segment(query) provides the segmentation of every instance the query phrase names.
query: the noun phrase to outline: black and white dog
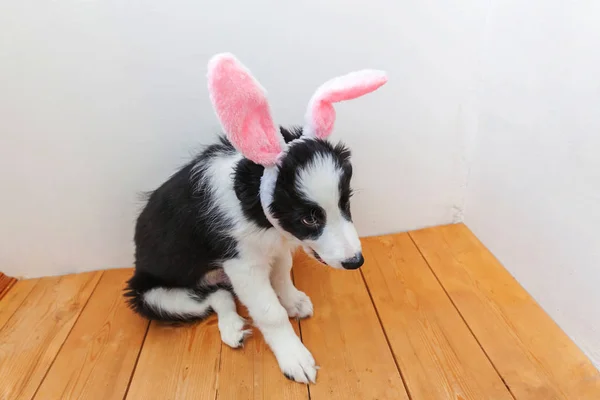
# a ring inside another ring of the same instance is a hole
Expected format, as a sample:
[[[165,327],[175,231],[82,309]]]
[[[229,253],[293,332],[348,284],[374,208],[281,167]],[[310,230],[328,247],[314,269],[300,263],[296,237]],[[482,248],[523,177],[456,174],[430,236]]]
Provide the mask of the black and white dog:
[[[264,90],[248,71],[231,54],[219,54],[210,61],[208,77],[211,100],[226,134],[218,143],[209,147],[152,193],[137,222],[135,233],[135,273],[128,283],[126,294],[133,309],[149,319],[167,321],[190,321],[202,319],[214,311],[218,316],[218,325],[223,342],[234,348],[240,346],[249,331],[236,311],[234,295],[246,306],[253,321],[274,353],[285,376],[299,382],[315,382],[317,370],[314,359],[294,332],[288,317],[305,318],[313,315],[313,306],[308,296],[294,287],[290,276],[293,250],[299,246],[323,263],[335,268],[356,269],[363,264],[360,241],[351,219],[350,206],[352,168],[348,149],[340,144],[335,146],[324,140],[332,132],[335,115],[332,103],[354,98],[375,90],[386,82],[386,75],[380,71],[364,70],[333,79],[319,88],[309,103],[305,126],[293,129],[277,128],[271,118]]]

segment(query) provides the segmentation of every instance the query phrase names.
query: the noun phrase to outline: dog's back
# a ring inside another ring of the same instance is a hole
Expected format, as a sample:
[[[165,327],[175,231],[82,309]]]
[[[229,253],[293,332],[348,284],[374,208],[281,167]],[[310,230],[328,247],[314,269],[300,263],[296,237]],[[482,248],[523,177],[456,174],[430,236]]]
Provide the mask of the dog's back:
[[[204,315],[193,316],[180,313],[171,313],[148,304],[144,297],[150,291],[157,288],[186,290],[187,295],[199,300],[220,287],[229,287],[225,275],[218,272],[223,261],[236,256],[236,241],[230,234],[235,223],[218,207],[220,190],[232,189],[215,187],[214,169],[231,164],[234,168],[241,155],[223,138],[220,143],[211,146],[169,178],[165,183],[149,195],[148,201],[137,220],[135,231],[135,274],[128,283],[127,295],[133,308],[149,319],[176,321],[200,318]],[[224,177],[231,177],[234,169],[217,171]],[[221,276],[226,279],[216,279]]]

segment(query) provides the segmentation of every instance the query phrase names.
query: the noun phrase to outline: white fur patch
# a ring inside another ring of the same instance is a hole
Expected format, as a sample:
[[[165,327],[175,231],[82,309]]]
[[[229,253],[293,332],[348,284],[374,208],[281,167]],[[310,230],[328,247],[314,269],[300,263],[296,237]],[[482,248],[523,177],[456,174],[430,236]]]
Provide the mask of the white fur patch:
[[[326,216],[326,223],[322,234],[315,240],[305,240],[304,243],[308,244],[326,263],[335,268],[342,268],[342,262],[352,258],[361,251],[361,244],[354,225],[343,216],[339,206],[339,183],[343,172],[336,164],[331,155],[317,155],[309,165],[298,172],[297,189],[309,200],[314,202],[324,209]]]
[[[298,172],[297,179],[297,190],[301,192],[306,198],[317,203],[327,211],[331,211],[332,208],[338,208],[339,196],[339,183],[342,171],[336,164],[331,155],[326,154],[324,155],[318,155],[313,158],[312,162]]]
[[[150,306],[156,310],[159,314],[164,313],[164,315],[177,315],[184,316],[188,315],[201,316],[205,314],[211,305],[206,301],[198,301],[189,289],[167,289],[159,287],[150,290],[144,293],[144,301]]]

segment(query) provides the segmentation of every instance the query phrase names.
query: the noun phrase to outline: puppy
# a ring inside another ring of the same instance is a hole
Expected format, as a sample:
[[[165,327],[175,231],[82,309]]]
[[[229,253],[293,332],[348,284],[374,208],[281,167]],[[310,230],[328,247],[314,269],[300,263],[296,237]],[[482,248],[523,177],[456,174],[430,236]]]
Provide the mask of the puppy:
[[[264,90],[245,67],[231,54],[218,54],[209,61],[208,84],[213,106],[225,132],[218,143],[211,145],[151,194],[137,221],[135,232],[135,274],[127,283],[126,295],[132,308],[149,319],[172,322],[185,322],[203,319],[213,311],[218,314],[218,325],[223,342],[234,348],[240,346],[249,331],[236,311],[234,295],[246,306],[255,324],[274,353],[284,376],[298,382],[315,382],[317,371],[313,357],[294,332],[288,317],[303,318],[313,316],[313,306],[308,296],[296,288],[291,280],[292,252],[299,246],[319,261],[334,268],[357,269],[364,263],[359,239],[352,221],[350,206],[352,169],[349,150],[342,144],[332,145],[325,139],[332,133],[335,115],[332,103],[352,99],[376,90],[388,80],[382,71],[365,70],[332,79],[320,87],[309,102],[304,126],[290,129],[277,128],[272,119]]]

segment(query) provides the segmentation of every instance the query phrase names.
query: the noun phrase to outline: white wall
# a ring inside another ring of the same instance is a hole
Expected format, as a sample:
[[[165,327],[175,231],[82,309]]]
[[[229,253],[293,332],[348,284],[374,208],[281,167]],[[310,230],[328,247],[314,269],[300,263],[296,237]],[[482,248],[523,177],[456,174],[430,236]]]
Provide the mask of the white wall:
[[[269,90],[275,116],[282,123],[300,123],[311,92],[329,77],[366,67],[387,69],[391,83],[373,95],[338,107],[337,137],[346,140],[355,153],[355,185],[358,190],[353,207],[359,234],[368,235],[451,222],[461,217],[466,170],[464,157],[465,137],[473,119],[472,100],[474,57],[486,10],[474,0],[453,4],[443,1],[340,0],[289,2],[270,0],[206,2],[195,0],[129,2],[90,0],[6,0],[0,4],[0,270],[15,276],[36,276],[131,265],[133,225],[139,208],[138,192],[157,187],[202,144],[210,143],[218,126],[208,100],[205,81],[205,65],[212,53],[234,51],[253,71]]]
[[[357,68],[372,67],[389,70],[391,82],[376,94],[338,107],[337,138],[343,138],[354,149],[357,193],[353,208],[359,232],[364,236],[462,220],[466,192],[466,222],[594,361],[600,364],[600,206],[600,51],[600,2],[541,0],[529,2],[505,0],[447,2],[442,0],[408,1],[313,0],[293,3],[273,0],[202,2],[195,0],[128,2],[89,0],[10,0],[0,2],[0,270],[15,276],[36,276],[131,265],[133,224],[140,206],[137,193],[157,187],[202,144],[210,143],[219,127],[209,105],[204,78],[206,61],[215,52],[232,51],[246,62],[269,90],[275,116],[281,123],[300,123],[307,100],[318,84],[331,77]]]
[[[600,1],[531,1],[499,0],[492,3],[485,35],[485,46],[481,61],[481,82],[479,88],[479,124],[467,194],[466,223],[599,367],[600,365],[600,49]]]

